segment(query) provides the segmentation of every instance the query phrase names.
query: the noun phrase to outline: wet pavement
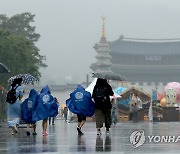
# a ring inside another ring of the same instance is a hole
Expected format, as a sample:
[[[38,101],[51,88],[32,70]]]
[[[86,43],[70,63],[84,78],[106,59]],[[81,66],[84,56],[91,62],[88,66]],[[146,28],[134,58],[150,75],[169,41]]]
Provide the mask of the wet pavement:
[[[57,154],[86,153],[90,154],[99,153],[104,153],[108,154],[110,153],[114,154],[145,153],[180,153],[180,137],[178,141],[178,137],[180,134],[180,122],[161,122],[157,123],[141,122],[137,123],[127,122],[123,122],[112,126],[110,135],[106,135],[105,131],[106,130],[102,129],[102,135],[97,137],[96,133],[95,122],[86,122],[82,130],[84,134],[83,136],[78,136],[76,131],[77,123],[66,123],[62,120],[56,120],[56,124],[48,126],[48,136],[42,136],[42,131],[41,122],[38,122],[37,132],[38,132],[37,136],[32,136],[27,137],[26,132],[24,128],[20,128],[18,134],[13,136],[11,135],[11,131],[7,127],[5,123],[0,123],[0,154],[4,154],[6,153],[10,154],[31,153],[53,153]],[[145,134],[145,142],[143,145],[136,148],[133,148],[130,142],[130,135],[137,130],[143,130]],[[169,142],[167,143],[163,142],[159,142],[160,136],[168,136],[166,135],[176,136],[177,142]],[[149,142],[148,135],[154,136],[158,136],[153,142]]]

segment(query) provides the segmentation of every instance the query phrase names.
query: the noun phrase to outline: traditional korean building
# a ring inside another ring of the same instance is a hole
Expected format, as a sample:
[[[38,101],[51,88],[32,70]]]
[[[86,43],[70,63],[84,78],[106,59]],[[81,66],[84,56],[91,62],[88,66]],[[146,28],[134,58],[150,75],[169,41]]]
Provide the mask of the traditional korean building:
[[[154,82],[156,83],[161,82],[165,84],[168,82],[177,81],[175,82],[180,82],[180,39],[163,39],[159,40],[155,39],[136,39],[126,38],[122,36],[120,38],[114,41],[110,42],[110,48],[111,52],[112,60],[111,59],[112,64],[111,68],[113,72],[119,73],[125,76],[129,82],[138,82],[140,83],[145,82],[149,83]]]
[[[91,65],[91,69],[96,72],[102,69],[109,69],[115,73],[119,74],[125,77],[129,82],[143,84],[141,83],[145,83],[149,84],[153,83],[157,84],[158,83],[165,84],[168,82],[180,82],[180,38],[174,39],[145,39],[127,38],[122,35],[117,40],[110,42],[106,42],[106,36],[102,34],[100,42],[94,46],[97,53],[96,60],[97,58],[97,62]],[[103,31],[105,35],[104,24],[104,19],[103,21]]]

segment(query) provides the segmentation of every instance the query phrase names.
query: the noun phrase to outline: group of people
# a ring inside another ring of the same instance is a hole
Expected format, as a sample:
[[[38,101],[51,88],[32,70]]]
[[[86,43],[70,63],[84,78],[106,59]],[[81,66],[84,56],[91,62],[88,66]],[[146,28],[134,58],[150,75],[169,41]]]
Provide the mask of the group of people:
[[[20,123],[20,121],[24,118],[22,118],[24,114],[23,113],[23,112],[26,113],[26,111],[23,111],[23,106],[25,102],[26,101],[22,101],[23,95],[24,95],[24,91],[22,85],[21,86],[22,80],[22,78],[16,78],[18,79],[14,79],[12,84],[11,85],[10,90],[8,93],[13,90],[14,90],[15,95],[16,99],[14,102],[10,102],[10,100],[8,104],[7,117],[8,123],[8,127],[12,129],[12,135],[17,134],[18,132],[18,127]],[[29,118],[27,122],[26,120],[27,127],[26,132],[27,136],[31,135],[31,131],[30,129],[32,126],[33,130],[32,135],[37,135],[36,128],[36,121],[34,122],[28,122],[31,121],[33,114],[31,111],[28,116],[30,119]],[[52,120],[52,125],[56,124],[55,123],[55,117],[53,117],[49,116],[51,117],[46,118],[48,117],[42,119],[42,125],[43,133],[42,131],[43,136],[46,136],[48,134],[47,132],[48,118],[49,120],[49,124],[50,126]],[[32,104],[32,101],[27,101],[27,108],[31,108],[35,105]],[[55,98],[54,98],[57,103],[58,103],[57,99]],[[8,94],[7,93],[7,98],[8,98]]]
[[[104,121],[105,123],[106,133],[109,134],[112,121],[111,114],[112,104],[110,100],[110,96],[113,96],[114,94],[111,87],[108,83],[106,79],[102,79],[98,78],[92,94],[92,98],[95,104],[95,117],[96,121],[97,135],[99,135],[102,133],[101,130],[103,126]],[[12,135],[13,135],[18,132],[17,128],[19,124],[21,115],[21,106],[23,94],[24,93],[23,88],[21,84],[23,78],[19,78],[14,80],[11,86],[11,89],[14,88],[16,92],[16,94],[17,100],[12,104],[8,103],[8,111],[7,115],[8,119],[8,126],[13,129],[12,130]],[[79,135],[83,135],[82,128],[86,121],[86,116],[82,115],[77,115],[78,119],[78,122],[77,131]],[[43,131],[43,135],[47,135],[47,125],[48,119],[46,118],[47,119],[43,119],[42,124]],[[33,131],[32,135],[36,135],[36,123],[32,123]],[[30,133],[30,123],[27,123],[27,134],[29,137]],[[54,124],[54,117],[49,117],[52,118],[52,124]],[[67,111],[65,114],[65,118],[67,121]],[[50,123],[51,119],[49,119]]]
[[[93,90],[92,97],[93,100],[95,104],[95,118],[97,131],[97,135],[101,135],[102,133],[103,122],[104,124],[105,122],[106,134],[108,134],[110,133],[110,129],[112,122],[112,118],[111,114],[112,104],[109,97],[114,95],[114,93],[111,87],[108,83],[106,79],[102,79],[98,78],[95,86]],[[82,115],[77,115],[78,119],[78,123],[77,130],[79,135],[83,135],[82,128],[86,120],[86,116]]]

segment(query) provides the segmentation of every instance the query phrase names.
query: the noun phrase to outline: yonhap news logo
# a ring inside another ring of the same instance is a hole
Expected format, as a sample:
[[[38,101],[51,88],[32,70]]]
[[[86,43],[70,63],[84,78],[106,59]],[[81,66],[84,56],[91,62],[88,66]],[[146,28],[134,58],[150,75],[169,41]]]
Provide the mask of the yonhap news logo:
[[[145,135],[143,130],[136,130],[138,131],[134,131],[130,136],[130,143],[131,143],[133,148],[136,148],[144,144],[145,142]]]
[[[130,142],[133,148],[137,148],[141,146],[146,142],[147,143],[177,143],[179,142],[180,144],[180,136],[166,135],[150,135],[146,137],[145,134],[144,130],[137,130],[133,132],[132,132],[130,136]]]

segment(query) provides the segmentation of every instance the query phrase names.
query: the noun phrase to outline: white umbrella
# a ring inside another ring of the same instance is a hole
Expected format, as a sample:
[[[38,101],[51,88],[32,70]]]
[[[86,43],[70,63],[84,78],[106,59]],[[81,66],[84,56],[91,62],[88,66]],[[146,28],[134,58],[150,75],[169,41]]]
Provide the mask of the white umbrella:
[[[96,84],[97,78],[95,78],[92,82],[85,90],[91,93],[91,95],[92,95],[94,87]]]
[[[95,78],[92,82],[85,90],[91,93],[91,95],[92,95],[95,84],[96,86],[97,78]],[[115,93],[114,92],[114,96],[110,96],[110,99],[117,98],[121,98],[121,96]]]

